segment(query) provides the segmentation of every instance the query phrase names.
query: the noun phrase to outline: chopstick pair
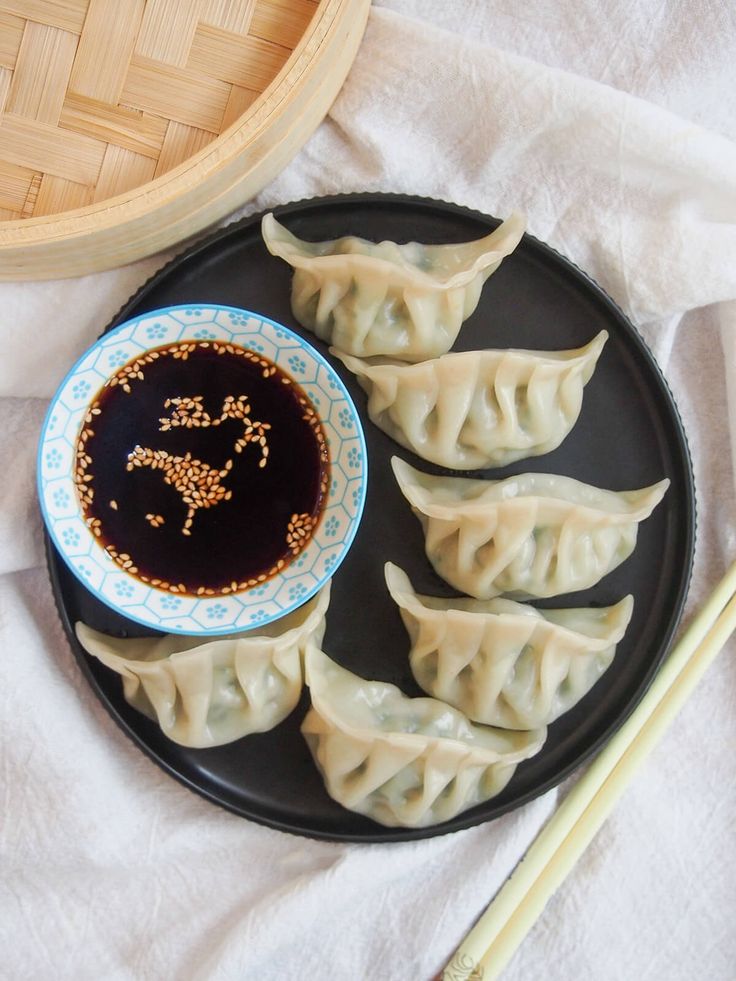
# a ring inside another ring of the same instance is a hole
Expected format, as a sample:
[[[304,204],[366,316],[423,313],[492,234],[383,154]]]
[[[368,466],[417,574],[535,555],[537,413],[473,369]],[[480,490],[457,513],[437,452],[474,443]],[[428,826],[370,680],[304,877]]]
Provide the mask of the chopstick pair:
[[[441,976],[444,981],[490,981],[497,978],[537,919],[546,904],[600,828],[649,752],[653,749],[736,627],[736,563],[733,564],[677,643],[642,701],[589,767],[536,838],[512,874],[458,948]]]

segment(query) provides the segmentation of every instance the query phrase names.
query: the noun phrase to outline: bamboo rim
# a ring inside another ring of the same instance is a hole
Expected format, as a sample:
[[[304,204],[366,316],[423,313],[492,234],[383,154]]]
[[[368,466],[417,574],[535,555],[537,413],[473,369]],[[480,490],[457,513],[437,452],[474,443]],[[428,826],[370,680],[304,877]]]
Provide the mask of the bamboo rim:
[[[71,276],[113,267],[157,252],[211,225],[250,198],[282,169],[324,117],[343,83],[363,35],[371,0],[321,0],[312,21],[277,76],[245,112],[213,141],[173,169],[144,184],[109,199],[63,213],[0,222],[0,281]],[[77,257],[69,253],[74,247],[82,250]]]

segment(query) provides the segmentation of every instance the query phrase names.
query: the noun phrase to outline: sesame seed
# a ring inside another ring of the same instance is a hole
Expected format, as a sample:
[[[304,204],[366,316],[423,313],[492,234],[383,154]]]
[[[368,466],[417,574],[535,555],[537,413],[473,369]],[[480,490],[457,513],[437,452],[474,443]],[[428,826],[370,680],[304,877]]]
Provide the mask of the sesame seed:
[[[253,406],[246,393],[237,392],[223,397],[220,410],[211,417],[205,406],[205,395],[199,394],[161,399],[166,416],[158,420],[157,429],[166,434],[178,426],[188,430],[218,426],[228,419],[237,423],[231,444],[231,459],[225,461],[217,468],[194,456],[191,451],[178,456],[158,446],[136,446],[124,464],[128,472],[142,466],[159,472],[159,479],[169,486],[188,511],[185,516],[173,515],[175,534],[196,535],[198,509],[206,510],[237,497],[237,489],[228,486],[228,478],[237,461],[240,466],[265,468],[270,457],[269,434],[273,424],[253,419]],[[267,359],[237,346],[216,341],[176,343],[146,354],[117,372],[115,383],[128,393],[144,376],[144,366],[160,357],[177,357],[183,360],[201,347],[218,353],[230,353],[260,367],[263,377],[274,376],[283,383],[294,387],[302,408],[303,416],[315,433],[320,459],[327,459],[321,426],[309,401],[301,396],[300,388]],[[223,594],[253,588],[281,570],[304,546],[310,537],[314,522],[309,515],[292,514],[284,534],[283,557],[267,571],[240,582],[234,579],[220,589],[200,585],[171,584],[140,576],[141,580],[171,591],[201,596]],[[84,428],[77,438],[74,477],[78,498],[86,510],[94,492],[91,477],[96,467],[85,450],[92,433],[86,430],[94,415],[88,409]],[[151,528],[157,529],[165,523],[162,515],[149,512],[144,515]],[[251,442],[257,448],[253,461],[242,464],[236,454],[243,454]],[[132,557],[123,552],[116,560],[127,570],[135,568]],[[324,495],[329,484],[326,474],[320,474],[320,494]],[[113,510],[119,510],[118,502],[112,498],[107,505]],[[102,535],[102,527],[89,524],[98,536]],[[103,411],[95,404],[95,416]]]

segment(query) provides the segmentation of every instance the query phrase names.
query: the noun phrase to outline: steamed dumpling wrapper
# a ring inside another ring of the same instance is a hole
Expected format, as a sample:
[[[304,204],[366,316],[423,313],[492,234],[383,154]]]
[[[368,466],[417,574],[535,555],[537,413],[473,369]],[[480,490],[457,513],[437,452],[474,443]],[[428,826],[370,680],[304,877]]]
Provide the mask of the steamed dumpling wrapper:
[[[438,356],[450,350],[464,321],[474,312],[484,283],[519,243],[525,230],[525,218],[515,213],[485,238],[463,244],[425,245],[414,242],[399,244],[389,241],[375,243],[353,236],[317,243],[301,241],[269,214],[262,221],[262,236],[269,251],[294,267],[291,298],[292,312],[301,325],[344,351],[362,357],[386,355],[411,363]]]
[[[176,635],[131,639],[114,638],[98,632],[80,622],[76,624],[77,637],[86,651],[122,677],[125,698],[132,706],[158,722],[165,735],[181,745],[196,748],[224,745],[251,733],[271,730],[297,706],[303,686],[302,657],[310,637],[320,644],[325,630],[325,616],[329,603],[330,583],[306,604],[281,619],[245,632],[205,641],[201,638]]]
[[[590,588],[627,558],[635,548],[639,523],[648,517],[666,494],[669,479],[639,490],[617,492],[601,489],[562,475],[529,473],[494,481],[425,474],[394,456],[391,463],[399,486],[424,529],[426,555],[440,577],[461,592],[481,600],[508,593],[516,598],[549,597]]]
[[[548,725],[579,702],[612,663],[618,642],[623,638],[633,612],[633,596],[628,596],[612,607],[542,610],[505,599],[436,598],[416,594],[405,572],[388,562],[385,568],[387,586],[399,609],[411,643],[409,660],[416,682],[429,694],[454,706],[475,722],[512,729],[530,729]]]
[[[581,411],[584,387],[590,379],[609,334],[602,330],[590,343],[579,349],[557,352],[513,350],[489,350],[453,353],[412,366],[385,359],[363,360],[331,350],[353,373],[368,396],[368,412],[372,421],[390,437],[425,460],[450,469],[464,470],[503,466],[520,459],[547,453],[559,446],[572,429]]]
[[[425,827],[440,823],[500,793],[511,778],[519,762],[536,754],[545,742],[546,730],[515,732],[473,725],[461,712],[433,698],[409,698],[392,684],[362,679],[334,662],[311,641],[307,650],[305,668],[312,704],[301,728],[331,797],[343,806],[386,826]]]

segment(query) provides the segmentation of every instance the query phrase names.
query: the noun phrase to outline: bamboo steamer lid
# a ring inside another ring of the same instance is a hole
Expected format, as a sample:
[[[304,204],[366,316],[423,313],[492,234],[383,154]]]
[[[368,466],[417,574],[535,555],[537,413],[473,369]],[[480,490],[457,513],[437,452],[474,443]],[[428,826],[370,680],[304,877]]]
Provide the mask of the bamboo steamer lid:
[[[248,200],[281,170],[323,118],[345,79],[364,31],[370,0],[0,0],[0,280],[24,280],[79,275],[127,263],[165,248],[207,227]]]

